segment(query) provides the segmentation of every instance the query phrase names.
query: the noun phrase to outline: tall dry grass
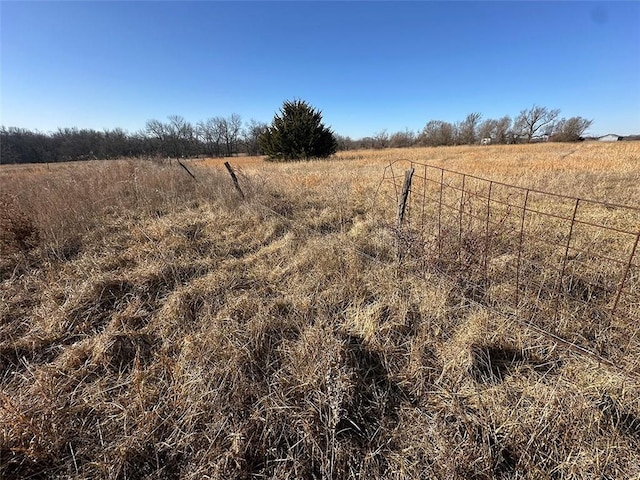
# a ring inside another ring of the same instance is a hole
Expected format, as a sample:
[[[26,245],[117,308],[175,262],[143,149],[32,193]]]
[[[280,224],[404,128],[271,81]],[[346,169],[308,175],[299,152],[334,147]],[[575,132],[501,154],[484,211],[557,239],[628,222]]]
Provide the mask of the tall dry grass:
[[[64,259],[77,255],[82,247],[86,237],[92,237],[104,227],[107,219],[133,219],[150,215],[161,216],[187,204],[196,205],[214,198],[220,198],[221,172],[208,169],[198,171],[198,180],[194,181],[185,172],[173,165],[160,162],[121,160],[122,161],[67,163],[46,167],[41,166],[9,167],[0,171],[0,184],[3,204],[0,220],[6,227],[1,238],[3,249],[9,252],[21,251],[25,252],[40,247],[49,256]]]
[[[396,205],[375,194],[389,159],[414,158],[541,188],[578,188],[577,177],[593,193],[612,192],[605,200],[637,199],[639,146],[622,146],[578,145],[576,153],[563,157],[566,145],[548,146],[430,149],[349,153],[329,161],[271,165],[255,159],[233,159],[248,197],[241,202],[218,160],[188,163],[198,179],[196,183],[176,166],[126,162],[81,164],[38,172],[0,172],[1,190],[12,195],[11,224],[28,223],[36,236],[4,250],[0,310],[0,476],[4,478],[490,478],[637,478],[640,474],[640,380],[567,348],[480,305],[462,301],[460,289],[435,275],[415,276],[398,269],[394,238],[380,221]],[[78,239],[75,251],[63,255],[60,249],[70,239]],[[597,167],[607,153],[607,169]],[[564,161],[567,171],[552,166]]]

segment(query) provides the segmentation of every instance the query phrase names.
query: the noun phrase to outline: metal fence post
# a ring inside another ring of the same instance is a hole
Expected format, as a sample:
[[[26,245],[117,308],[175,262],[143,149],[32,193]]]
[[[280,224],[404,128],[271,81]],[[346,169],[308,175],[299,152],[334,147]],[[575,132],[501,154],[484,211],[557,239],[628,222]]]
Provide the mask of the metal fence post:
[[[530,191],[527,189],[525,193],[525,197],[522,208],[521,222],[520,229],[518,249],[518,253],[516,269],[516,294],[515,305],[516,311],[519,307],[519,296],[520,274],[521,261],[522,255],[523,245],[525,226],[525,218],[526,214],[529,195]]]
[[[459,255],[458,253],[460,267],[462,267],[462,231],[463,215],[465,192],[466,174],[463,174],[462,179],[461,195],[460,199],[459,218]]]
[[[554,308],[554,323],[558,317],[558,310],[560,297],[561,295],[562,283],[566,269],[566,265],[572,237],[578,208],[581,199],[577,198],[576,199],[568,235],[559,278],[558,283]]]
[[[490,224],[491,206],[490,204],[493,185],[493,181],[490,181],[488,193],[487,198],[486,223],[485,233],[486,235],[485,241],[484,258],[484,277],[485,285],[488,281],[488,255],[490,239]]]
[[[616,310],[623,290],[625,284],[628,277],[629,273],[640,239],[640,230],[635,239],[630,255],[620,282],[619,287],[616,294],[615,300],[610,313],[610,318],[613,319]]]

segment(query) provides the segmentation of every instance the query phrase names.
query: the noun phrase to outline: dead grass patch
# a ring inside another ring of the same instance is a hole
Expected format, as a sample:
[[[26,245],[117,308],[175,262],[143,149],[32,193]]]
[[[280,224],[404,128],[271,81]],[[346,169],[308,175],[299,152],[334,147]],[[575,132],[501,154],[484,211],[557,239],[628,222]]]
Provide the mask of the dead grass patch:
[[[560,346],[513,319],[499,317],[480,303],[464,301],[470,292],[433,274],[411,275],[397,268],[395,237],[381,224],[390,206],[375,195],[385,162],[400,155],[436,162],[486,176],[572,192],[574,177],[599,198],[619,201],[638,197],[638,146],[566,145],[429,149],[344,153],[329,161],[271,165],[256,159],[233,159],[242,169],[248,199],[241,203],[221,166],[214,161],[188,163],[198,178],[196,183],[176,166],[127,162],[82,164],[27,172],[0,170],[0,187],[11,195],[39,236],[33,247],[2,251],[3,272],[0,294],[0,475],[5,478],[449,478],[453,479],[634,478],[640,475],[640,382],[635,374],[638,350],[633,330],[621,330],[615,355],[631,359],[618,370]],[[596,296],[600,293],[583,289],[578,277],[565,287],[570,294]],[[73,255],[60,249],[70,238],[79,241]],[[588,328],[587,322],[576,327],[568,314],[565,328]],[[20,175],[20,191],[11,175]]]

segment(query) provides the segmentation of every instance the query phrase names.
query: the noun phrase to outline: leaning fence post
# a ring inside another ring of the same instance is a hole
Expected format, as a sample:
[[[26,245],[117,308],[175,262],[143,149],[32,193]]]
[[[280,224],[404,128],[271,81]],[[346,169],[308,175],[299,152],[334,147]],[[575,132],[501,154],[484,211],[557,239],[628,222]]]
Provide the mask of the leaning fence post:
[[[558,283],[557,294],[554,307],[554,322],[558,319],[559,311],[559,302],[561,294],[562,288],[562,284],[565,273],[568,256],[574,228],[576,222],[576,218],[580,200],[581,199],[577,198],[576,199],[568,235],[559,278]]]
[[[177,159],[177,161],[182,168],[195,180],[196,178],[194,174],[179,160],[181,159]]]
[[[635,238],[635,241],[633,245],[629,259],[622,276],[610,314],[610,318],[613,319],[616,310],[621,296],[632,265],[636,250],[640,241],[640,230]]]
[[[224,165],[229,173],[233,181],[235,187],[237,191],[238,191],[242,198],[245,198],[245,196],[239,185],[239,183],[236,175],[229,163],[230,162],[225,162]]]

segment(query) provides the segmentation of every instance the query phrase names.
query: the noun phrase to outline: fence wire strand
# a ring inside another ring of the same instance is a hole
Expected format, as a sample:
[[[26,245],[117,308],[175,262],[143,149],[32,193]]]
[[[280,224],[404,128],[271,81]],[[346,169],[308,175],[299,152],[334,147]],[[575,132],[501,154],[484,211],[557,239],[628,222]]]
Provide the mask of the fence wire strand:
[[[419,274],[438,273],[465,287],[472,300],[499,312],[525,319],[536,329],[543,331],[557,340],[589,352],[604,361],[603,357],[585,346],[609,336],[609,341],[622,340],[624,327],[640,328],[640,266],[638,262],[640,237],[640,208],[531,189],[414,161],[395,161],[385,168],[381,184],[392,184],[391,189],[379,188],[395,195],[394,204],[398,202],[403,180],[402,169],[416,169],[399,232],[402,266]],[[578,321],[587,326],[581,330],[573,327]],[[617,329],[619,336],[610,336]]]

